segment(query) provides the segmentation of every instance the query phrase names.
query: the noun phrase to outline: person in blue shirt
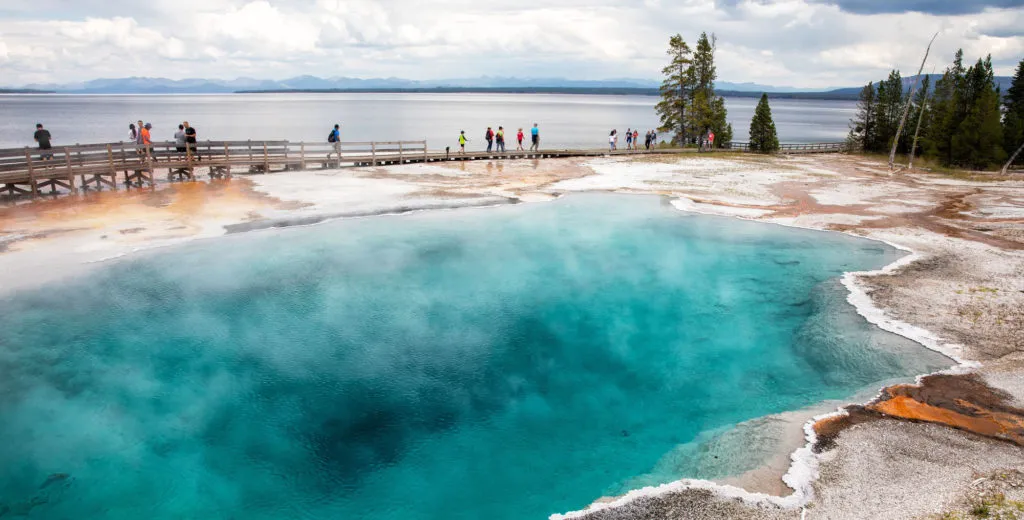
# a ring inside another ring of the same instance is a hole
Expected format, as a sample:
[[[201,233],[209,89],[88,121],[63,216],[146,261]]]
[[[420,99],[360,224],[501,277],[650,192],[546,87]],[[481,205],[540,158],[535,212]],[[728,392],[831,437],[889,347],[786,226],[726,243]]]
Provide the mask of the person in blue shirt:
[[[531,142],[532,142],[530,150],[533,151],[539,151],[539,128],[536,122],[531,129]]]
[[[332,153],[336,154],[339,161],[341,160],[340,132],[340,124],[335,124],[333,129],[330,133],[327,141],[333,145],[333,152],[328,152],[327,157],[328,161],[330,160]]]

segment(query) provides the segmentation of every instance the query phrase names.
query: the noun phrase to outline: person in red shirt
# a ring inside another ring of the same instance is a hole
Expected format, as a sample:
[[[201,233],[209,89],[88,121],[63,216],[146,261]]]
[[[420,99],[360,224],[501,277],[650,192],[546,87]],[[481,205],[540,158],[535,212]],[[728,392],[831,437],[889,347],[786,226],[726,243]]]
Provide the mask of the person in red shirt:
[[[517,134],[517,151],[525,151],[523,144],[524,135],[523,130],[522,128],[519,128]]]

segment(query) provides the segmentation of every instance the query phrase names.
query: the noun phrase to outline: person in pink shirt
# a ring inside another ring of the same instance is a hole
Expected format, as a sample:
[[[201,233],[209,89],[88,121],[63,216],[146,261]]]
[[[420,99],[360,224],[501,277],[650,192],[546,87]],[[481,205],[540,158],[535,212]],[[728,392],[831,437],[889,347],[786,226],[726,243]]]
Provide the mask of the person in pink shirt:
[[[523,130],[522,128],[519,128],[517,134],[517,151],[525,151],[523,144],[524,135]]]

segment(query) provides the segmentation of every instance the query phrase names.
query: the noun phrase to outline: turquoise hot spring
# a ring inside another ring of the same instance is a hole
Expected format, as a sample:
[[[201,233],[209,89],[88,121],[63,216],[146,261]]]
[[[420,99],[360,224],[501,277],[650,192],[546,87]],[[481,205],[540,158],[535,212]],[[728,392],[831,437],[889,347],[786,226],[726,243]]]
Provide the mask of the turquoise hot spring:
[[[3,293],[0,308],[0,518],[65,519],[301,518],[316,519],[527,519],[586,508],[593,500],[683,478],[725,478],[758,468],[764,458],[754,440],[709,452],[707,441],[751,419],[840,400],[952,364],[948,359],[866,322],[847,301],[841,274],[881,268],[907,254],[887,245],[847,235],[685,213],[658,196],[578,194],[550,202],[377,216],[239,233],[131,254],[32,290]]]

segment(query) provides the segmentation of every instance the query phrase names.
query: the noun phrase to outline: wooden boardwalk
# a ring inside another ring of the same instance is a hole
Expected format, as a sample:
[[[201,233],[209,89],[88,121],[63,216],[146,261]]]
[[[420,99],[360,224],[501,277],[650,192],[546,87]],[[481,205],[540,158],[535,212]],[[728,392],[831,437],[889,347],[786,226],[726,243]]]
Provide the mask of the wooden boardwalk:
[[[155,184],[157,175],[165,171],[168,180],[192,180],[200,168],[212,178],[229,177],[234,173],[266,173],[280,171],[376,166],[454,161],[538,159],[698,152],[695,148],[638,150],[576,149],[548,149],[536,151],[509,151],[505,152],[469,151],[463,154],[453,151],[430,151],[425,141],[340,142],[341,156],[334,153],[334,144],[279,141],[205,141],[195,144],[193,149],[178,150],[172,142],[155,143],[148,148],[130,143],[88,144],[53,148],[46,159],[37,148],[0,149],[0,194],[38,196],[44,192],[57,193],[75,192],[79,190],[140,186]],[[844,143],[820,143],[816,144],[782,145],[782,153],[825,153],[845,151]],[[745,152],[750,150],[746,143],[734,143],[732,150]]]

